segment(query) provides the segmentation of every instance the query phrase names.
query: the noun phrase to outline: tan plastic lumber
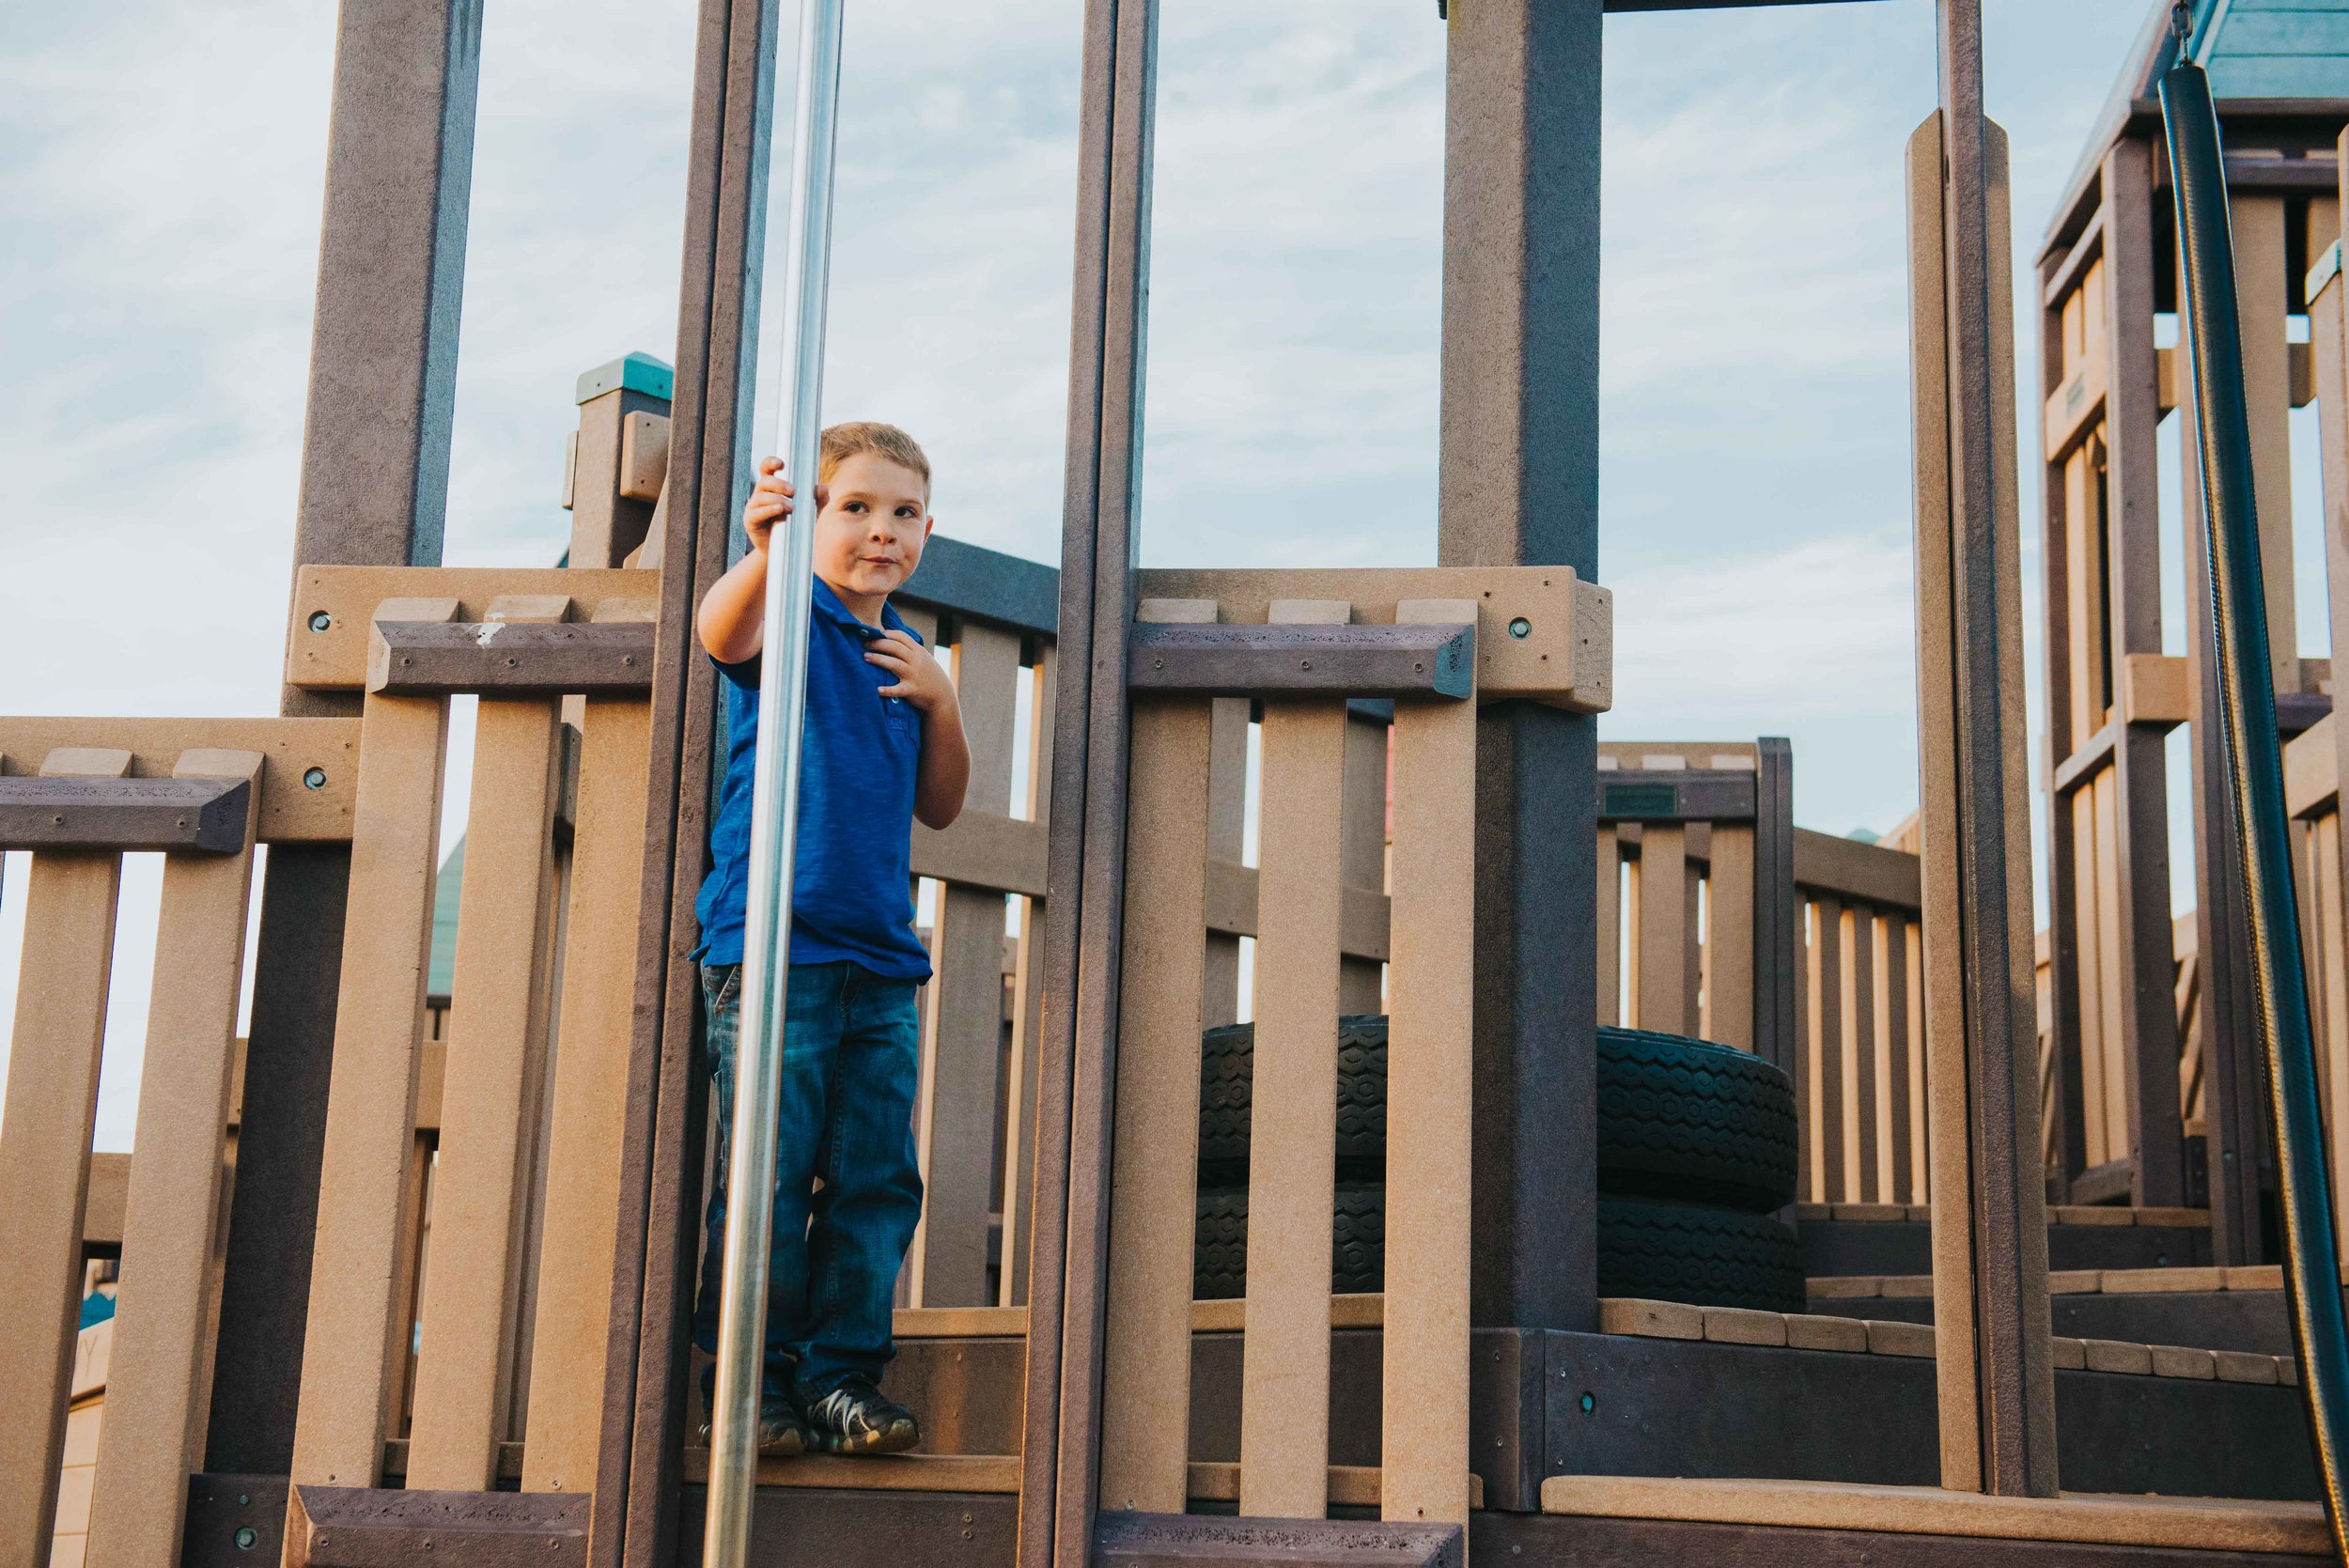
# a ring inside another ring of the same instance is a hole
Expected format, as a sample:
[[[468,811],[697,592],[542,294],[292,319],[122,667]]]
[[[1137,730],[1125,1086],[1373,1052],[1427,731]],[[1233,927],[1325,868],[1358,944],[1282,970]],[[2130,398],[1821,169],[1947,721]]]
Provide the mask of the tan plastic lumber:
[[[262,793],[263,758],[258,753],[189,749],[177,759],[175,777],[243,779],[251,784],[244,849],[229,856],[174,855],[165,862],[156,941],[156,960],[121,1241],[126,1278],[117,1295],[111,1371],[98,1448],[86,1561],[128,1567],[176,1560],[184,1525],[187,1477],[204,1467],[197,1438],[206,1404],[219,1204],[252,879],[252,828]]]
[[[1346,707],[1343,699],[1268,701],[1264,707],[1259,820],[1260,931],[1255,954],[1248,1264],[1248,1331],[1243,1348],[1239,1513],[1247,1516],[1321,1517],[1325,1514],[1329,1436],[1330,1234],[1333,1202],[1342,826]],[[1349,607],[1341,601],[1274,600],[1268,617],[1280,623],[1344,623]]]
[[[1040,891],[1019,900],[1019,939],[1012,978],[1013,1012],[1003,1111],[1006,1120],[999,1252],[998,1304],[1023,1307],[1027,1299],[1030,1214],[1032,1209],[1036,1102],[1036,1054],[1041,1025],[1043,965],[1043,902]],[[1025,676],[1032,693],[1025,815],[1041,835],[1049,830],[1056,657],[1051,644],[1046,644]]]
[[[634,932],[639,906],[649,764],[650,704],[641,699],[610,699],[584,705],[577,822],[571,868],[571,912],[565,939],[540,1245],[542,1257],[554,1265],[541,1276],[533,1334],[523,1490],[591,1490],[605,1397],[605,1366],[617,1217],[620,1148],[634,998]]]
[[[658,571],[612,568],[419,567],[366,566],[303,566],[297,572],[286,668],[287,684],[312,689],[363,689],[367,677],[370,626],[375,621],[420,618],[384,611],[386,601],[453,597],[458,609],[444,618],[454,621],[488,621],[492,601],[506,596],[560,596],[572,601],[574,620],[609,619],[606,606],[649,605],[660,595]]]
[[[1639,989],[1639,1026],[1678,1035],[1690,1033],[1696,1021],[1693,1011],[1694,888],[1687,861],[1687,828],[1672,821],[1642,824],[1639,886],[1639,962],[1632,975]]]
[[[295,1484],[373,1485],[380,1466],[397,1365],[405,1358],[410,1327],[398,1307],[407,1287],[402,1254],[415,1195],[410,1174],[447,722],[445,699],[369,696],[365,700],[346,929],[291,1477]],[[391,600],[381,607],[386,618],[412,621],[455,619],[457,600]]]
[[[922,1060],[916,1120],[926,1201],[908,1264],[912,1302],[929,1306],[976,1306],[987,1301],[988,1227],[997,1123],[994,1106],[1002,1046],[1004,898],[1001,890],[947,881],[940,892],[932,938],[934,977],[926,988]],[[972,764],[964,813],[1008,821],[1020,644],[1018,636],[971,621],[963,626],[955,644],[955,681]]]
[[[1597,830],[1595,916],[1597,973],[1596,1019],[1603,1025],[1615,1025],[1623,1019],[1622,970],[1624,856],[1617,828],[1602,823]]]
[[[530,1160],[537,1128],[552,940],[549,904],[559,762],[559,698],[484,696],[478,706],[452,996],[432,1219],[432,1264],[423,1282],[407,1485],[425,1490],[484,1490],[492,1484],[509,1381]],[[570,601],[557,595],[540,601],[493,600],[487,620],[555,624],[568,615]]]
[[[1703,946],[1703,1015],[1699,1033],[1703,1038],[1751,1050],[1755,1040],[1754,877],[1755,832],[1749,825],[1718,823],[1711,825],[1707,878],[1706,924]]]
[[[25,931],[0,1134],[0,1565],[35,1568],[47,1563],[80,1296],[82,1232],[119,878],[120,856],[102,852],[34,854],[25,896]],[[127,751],[62,748],[50,753],[39,769],[45,777],[128,777],[132,760]]]
[[[1398,703],[1394,723],[1394,951],[1390,978],[1388,1192],[1382,1388],[1382,1516],[1388,1520],[1469,1523],[1470,1216],[1472,1136],[1471,995],[1474,969],[1475,838],[1472,815],[1460,809],[1476,786],[1476,724],[1472,703]],[[1399,604],[1397,618],[1458,625],[1469,606],[1440,600]]]
[[[256,837],[269,843],[346,841],[350,839],[360,728],[358,720],[338,718],[95,718],[0,716],[0,754],[9,774],[37,769],[41,759],[59,748],[91,746],[130,752],[132,777],[171,776],[178,758],[189,751],[227,750],[260,753],[269,761],[261,782]]]
[[[1208,841],[1213,698],[1168,697],[1135,701],[1132,717],[1118,1065],[1112,1161],[1099,1495],[1104,1509],[1182,1513],[1187,1489],[1191,1373],[1190,1342],[1205,948],[1204,908]],[[1143,621],[1213,623],[1213,603],[1152,600],[1139,607]]]

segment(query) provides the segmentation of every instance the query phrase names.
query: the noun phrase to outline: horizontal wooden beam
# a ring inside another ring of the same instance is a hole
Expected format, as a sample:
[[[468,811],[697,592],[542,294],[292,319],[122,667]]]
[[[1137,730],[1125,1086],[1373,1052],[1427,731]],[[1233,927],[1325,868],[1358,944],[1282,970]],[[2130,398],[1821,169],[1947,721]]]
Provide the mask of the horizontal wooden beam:
[[[1206,870],[1206,929],[1221,935],[1258,937],[1258,874],[1255,868],[1229,862],[1210,862]],[[1388,894],[1377,890],[1348,887],[1341,891],[1340,951],[1346,956],[1384,963],[1389,956],[1391,917]]]
[[[0,776],[0,849],[66,849],[184,852],[227,855],[242,850],[253,786],[248,780],[210,778],[86,778]]]
[[[1057,568],[948,537],[933,536],[925,547],[919,567],[894,597],[900,604],[916,604],[942,613],[983,621],[1030,634],[1050,636],[1056,632],[1059,593]]]
[[[2053,792],[2059,796],[2069,795],[2110,762],[2119,725],[2109,722],[2098,730],[2080,749],[2056,765],[2052,777]]]
[[[1579,1475],[1552,1477],[1542,1484],[1542,1511],[1551,1514],[1712,1522],[2033,1541],[2263,1553],[2328,1554],[2331,1545],[2321,1503],[2226,1501],[2207,1498],[2071,1495],[2044,1498],[1952,1492],[1933,1488],[1777,1480],[1660,1479]]]
[[[1128,687],[1139,691],[1198,696],[1264,696],[1309,693],[1353,696],[1467,698],[1473,690],[1475,627],[1464,625],[1213,625],[1143,622],[1134,626],[1129,642]]]
[[[642,620],[596,624],[553,623],[380,621],[370,645],[366,690],[386,696],[428,696],[464,691],[506,696],[579,694],[612,696],[648,690],[652,670],[655,627]]]
[[[1847,896],[1882,907],[1918,910],[1921,906],[1919,858],[1912,854],[1798,828],[1795,829],[1795,872],[1797,887]]]
[[[913,875],[963,886],[1034,897],[1046,895],[1047,834],[1043,824],[991,813],[972,811],[962,814],[950,827],[941,831],[917,824],[913,830],[911,868]]]
[[[355,792],[360,722],[357,719],[33,717],[0,719],[0,773],[12,777],[38,773],[51,751],[86,748],[122,750],[132,753],[131,779],[170,780],[181,753],[196,749],[258,752],[265,759],[257,837],[262,843],[348,842]]]
[[[1348,605],[1353,625],[1393,624],[1397,603],[1423,599],[1465,599],[1477,603],[1475,691],[1480,699],[1522,698],[1581,712],[1605,711],[1612,703],[1612,598],[1608,589],[1580,581],[1567,567],[1532,567],[1335,568],[1242,570],[1145,569],[1136,574],[1136,599],[1213,600],[1223,625],[1264,625],[1275,600],[1341,601]]]
[[[378,606],[390,599],[444,598],[456,601],[450,622],[492,621],[491,604],[500,598],[551,596],[568,598],[573,622],[593,622],[652,617],[661,587],[658,570],[610,568],[501,568],[308,566],[298,570],[288,642],[286,683],[311,690],[361,690],[366,685],[371,630]]]
[[[2105,210],[2100,206],[2061,262],[2048,278],[2043,290],[2043,304],[2052,308],[2076,286],[2087,267],[2102,254],[2105,225]]]
[[[1229,1568],[1240,1562],[1285,1562],[1302,1568],[1462,1568],[1466,1560],[1465,1532],[1459,1525],[1377,1523],[1326,1519],[1252,1519],[1105,1511],[1097,1519],[1089,1560],[1102,1568]],[[1204,1498],[1203,1484],[1223,1500],[1237,1500],[1237,1467],[1191,1465],[1191,1496]],[[1379,1471],[1368,1471],[1362,1481],[1340,1477],[1333,1467],[1329,1501],[1370,1506],[1377,1500],[1350,1495],[1366,1489],[1376,1494]],[[1220,1491],[1224,1470],[1230,1471],[1228,1495]]]
[[[1683,821],[1751,822],[1756,816],[1757,774],[1750,772],[1626,770],[1608,770],[1599,774],[1599,817],[1601,821]]]
[[[2338,754],[2333,740],[2333,720],[2329,714],[2284,746],[2285,788],[2288,811],[2296,818],[2317,815],[2338,807]]]
[[[584,1568],[590,1498],[587,1493],[545,1493],[414,1491],[299,1484],[294,1487],[284,1560],[287,1568],[380,1568],[386,1564],[428,1561],[440,1568],[503,1568],[524,1562],[548,1568]]]

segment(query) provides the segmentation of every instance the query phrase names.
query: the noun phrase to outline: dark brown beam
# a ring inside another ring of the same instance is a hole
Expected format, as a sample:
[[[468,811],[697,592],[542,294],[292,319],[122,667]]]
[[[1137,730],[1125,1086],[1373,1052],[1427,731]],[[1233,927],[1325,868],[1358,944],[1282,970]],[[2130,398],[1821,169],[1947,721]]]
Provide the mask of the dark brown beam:
[[[250,781],[192,778],[82,779],[59,777],[0,777],[0,849],[99,849],[131,851],[193,851],[231,855],[244,847]]]
[[[386,696],[425,696],[474,691],[503,696],[583,694],[611,696],[644,691],[652,679],[656,626],[650,622],[567,623],[428,622],[376,622],[370,645],[366,691]]]
[[[1756,816],[1757,779],[1752,773],[1619,770],[1600,774],[1599,821],[1677,821],[1751,822]]]
[[[284,1560],[285,1568],[393,1568],[426,1560],[441,1568],[584,1568],[589,1498],[585,1494],[424,1491],[302,1485],[294,1487]]]
[[[1170,694],[1229,696],[1315,693],[1392,697],[1468,697],[1473,690],[1474,627],[1467,625],[1206,625],[1144,623],[1132,628],[1128,665],[1129,689]]]
[[[1104,1514],[1096,1528],[1092,1562],[1101,1568],[1225,1568],[1241,1561],[1280,1561],[1299,1568],[1461,1568],[1465,1561],[1465,1533],[1458,1525],[1379,1524],[1333,1520],[1237,1519],[1130,1513]]]

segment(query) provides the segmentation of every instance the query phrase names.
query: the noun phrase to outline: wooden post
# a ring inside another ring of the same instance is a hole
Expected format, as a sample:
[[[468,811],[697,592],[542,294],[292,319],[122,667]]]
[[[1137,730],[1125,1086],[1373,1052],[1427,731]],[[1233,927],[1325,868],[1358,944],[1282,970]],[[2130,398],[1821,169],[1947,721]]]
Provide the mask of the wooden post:
[[[27,1568],[47,1562],[80,1296],[83,1227],[120,873],[118,852],[37,852],[25,893],[25,939],[0,1130],[0,1429],[12,1435],[0,1451],[0,1564]],[[128,752],[60,750],[43,762],[43,776],[120,778],[130,771]]]
[[[671,367],[647,353],[634,352],[582,374],[577,384],[580,424],[569,439],[564,504],[573,514],[568,566],[596,568],[620,567],[647,538],[667,465],[675,377]]]
[[[1791,743],[1786,737],[1764,737],[1757,741],[1756,817],[1754,832],[1753,999],[1753,1050],[1793,1074],[1797,1051],[1797,1006],[1803,909],[1794,877]]]
[[[123,1253],[136,1270],[134,1285],[117,1297],[113,1357],[101,1427],[87,1554],[93,1565],[172,1561],[178,1557],[190,1473],[201,1465],[197,1444],[209,1351],[223,1162],[263,762],[258,753],[192,749],[180,754],[174,776],[243,778],[252,787],[243,850],[226,858],[175,856],[166,862],[135,1141],[125,1209]]]
[[[473,775],[434,1191],[434,1265],[424,1281],[407,1483],[423,1490],[489,1490],[497,1480],[497,1443],[503,1438],[523,1259],[521,1244],[538,1115],[547,1001],[544,978],[552,938],[548,903],[561,754],[558,702],[544,698],[485,698],[478,705]],[[557,623],[569,613],[568,599],[507,596],[489,608],[491,621]],[[576,1259],[558,1260],[553,1288],[576,1288]]]
[[[1237,865],[1241,862],[1245,838],[1247,754],[1252,706],[1246,698],[1213,699],[1213,726],[1209,762],[1209,859]],[[1208,932],[1206,938],[1203,988],[1203,1028],[1221,1027],[1237,1021],[1240,937],[1221,932]]]
[[[723,765],[717,676],[689,630],[702,594],[725,570],[755,433],[748,429],[770,140],[778,0],[699,0],[670,442],[663,494],[659,629],[646,746],[648,758],[624,1107],[615,1153],[618,1188],[603,1385],[584,1395],[600,1408],[588,1556],[593,1568],[648,1568],[674,1556],[680,1498],[674,1459],[683,1445],[692,1289],[700,1232],[707,1079],[699,1064],[700,977],[693,960],[694,905],[707,862],[711,770]]]
[[[294,564],[435,565],[440,561],[468,212],[482,8],[467,0],[351,0],[340,12]],[[205,1467],[215,1472],[285,1474],[290,1467],[326,1115],[350,851],[341,845],[276,846],[267,859],[244,1084]],[[353,697],[286,690],[280,706],[287,716],[356,713]]]
[[[1934,1203],[1935,1300],[1943,1484],[1953,1490],[2052,1497],[2057,1489],[2052,1348],[2047,1314],[2045,1190],[2040,1170],[2029,867],[2015,457],[2006,136],[1983,116],[1978,0],[1939,0],[1941,108],[1909,141],[1923,908]]]
[[[1597,421],[1601,0],[1480,0],[1451,8],[1448,34],[1439,560],[1446,566],[1563,564],[1597,581]],[[1519,703],[1496,703],[1480,712],[1476,840],[1478,846],[1473,1308],[1478,1324],[1585,1331],[1596,1328],[1595,1139],[1595,974],[1585,937],[1595,915],[1591,846],[1596,831],[1595,721]]]
[[[1128,756],[1125,678],[1136,553],[1157,29],[1157,0],[1088,0],[1084,17],[1077,229],[1052,795],[1038,1094],[1018,1563],[1023,1568],[1077,1568],[1088,1561],[1097,1497],[1101,1363]]]

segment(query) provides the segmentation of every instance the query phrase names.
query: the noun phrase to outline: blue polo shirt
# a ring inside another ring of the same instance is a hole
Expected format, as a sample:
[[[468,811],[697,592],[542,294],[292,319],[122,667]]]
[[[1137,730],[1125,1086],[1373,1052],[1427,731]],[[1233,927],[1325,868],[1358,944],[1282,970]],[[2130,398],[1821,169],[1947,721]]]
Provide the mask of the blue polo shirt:
[[[916,776],[921,749],[921,714],[904,700],[878,695],[895,677],[863,656],[874,630],[857,620],[819,577],[814,583],[800,784],[789,962],[798,965],[848,960],[883,978],[922,982],[931,973],[926,950],[914,934],[910,854]],[[702,941],[695,956],[707,964],[739,963],[743,957],[754,763],[760,702],[760,659],[719,666],[729,696],[725,775],[711,830],[712,864],[696,901]],[[883,625],[921,639],[894,610],[883,605]]]

